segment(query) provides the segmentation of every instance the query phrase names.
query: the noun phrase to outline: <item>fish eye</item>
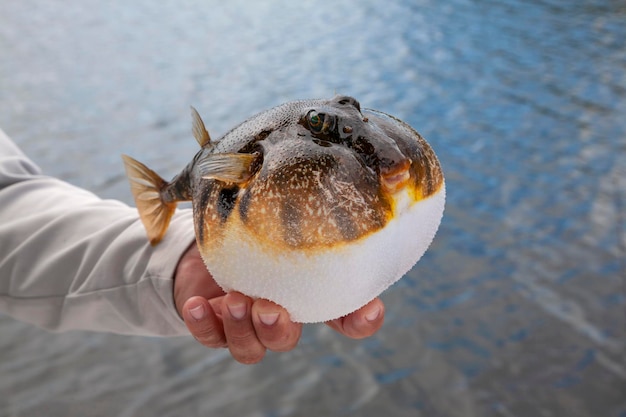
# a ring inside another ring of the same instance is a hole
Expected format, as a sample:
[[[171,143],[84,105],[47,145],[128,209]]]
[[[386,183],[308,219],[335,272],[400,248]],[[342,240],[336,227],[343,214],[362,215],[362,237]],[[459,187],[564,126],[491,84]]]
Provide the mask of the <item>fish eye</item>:
[[[307,115],[307,121],[309,126],[313,132],[318,133],[321,131],[324,124],[324,119],[325,115],[323,113],[319,113],[314,110],[311,110]]]

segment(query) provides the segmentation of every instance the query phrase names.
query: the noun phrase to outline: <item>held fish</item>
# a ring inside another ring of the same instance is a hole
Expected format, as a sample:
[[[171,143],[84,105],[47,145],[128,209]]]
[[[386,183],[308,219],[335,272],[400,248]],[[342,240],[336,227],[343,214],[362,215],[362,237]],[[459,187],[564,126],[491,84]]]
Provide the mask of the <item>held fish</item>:
[[[375,110],[361,108],[353,97],[337,96],[331,99],[292,101],[263,112],[242,123],[217,140],[212,140],[199,114],[192,108],[193,134],[201,148],[189,164],[169,183],[137,160],[123,156],[134,199],[151,244],[155,245],[163,239],[178,201],[192,201],[196,238],[203,260],[216,281],[225,291],[236,290],[249,296],[268,299],[286,308],[295,322],[322,322],[346,315],[362,307],[403,276],[420,258],[432,241],[442,218],[445,201],[445,183],[440,164],[429,144],[409,125],[394,117]]]

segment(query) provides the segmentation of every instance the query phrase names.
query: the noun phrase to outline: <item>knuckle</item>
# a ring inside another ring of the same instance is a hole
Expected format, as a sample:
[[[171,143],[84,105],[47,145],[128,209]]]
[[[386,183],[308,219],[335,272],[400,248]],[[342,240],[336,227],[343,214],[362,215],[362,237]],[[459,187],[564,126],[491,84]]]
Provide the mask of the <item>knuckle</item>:
[[[239,362],[243,364],[247,364],[247,365],[259,363],[263,358],[265,354],[264,350],[262,353],[250,354],[245,354],[239,353],[237,354],[233,353],[233,357]]]
[[[237,331],[227,330],[226,337],[231,355],[239,362],[245,364],[252,364],[260,362],[263,358],[265,354],[266,348],[259,340],[253,329],[237,329]]]
[[[225,347],[226,341],[223,331],[215,326],[211,325],[206,325],[201,327],[190,327],[190,331],[194,338],[199,342],[204,345],[208,347]]]
[[[228,334],[228,342],[230,346],[244,347],[248,346],[252,344],[256,341],[256,336],[249,332],[232,332]]]
[[[204,345],[208,347],[222,347],[225,345],[225,341],[218,335],[211,333],[206,333],[204,334],[194,334],[194,338],[199,342]]]
[[[361,339],[366,338],[372,335],[376,332],[377,328],[374,324],[370,323],[360,323],[355,320],[350,320],[344,327],[345,332],[348,337],[355,339]]]
[[[298,343],[301,332],[299,327],[293,328],[289,327],[286,329],[282,329],[264,334],[262,338],[262,343],[272,351],[281,352],[292,350]]]

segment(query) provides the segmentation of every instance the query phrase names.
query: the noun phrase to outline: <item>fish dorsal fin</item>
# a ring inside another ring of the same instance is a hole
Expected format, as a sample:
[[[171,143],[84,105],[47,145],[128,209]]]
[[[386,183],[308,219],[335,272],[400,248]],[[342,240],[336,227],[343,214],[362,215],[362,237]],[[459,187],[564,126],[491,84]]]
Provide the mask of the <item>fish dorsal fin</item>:
[[[193,135],[201,147],[203,147],[211,142],[210,136],[207,130],[201,117],[197,111],[193,106],[191,106],[192,124],[192,131]]]
[[[213,179],[229,183],[239,183],[247,181],[253,175],[253,163],[258,158],[258,154],[223,153],[221,154],[211,154],[206,156],[198,162],[198,167],[202,178],[209,179]]]

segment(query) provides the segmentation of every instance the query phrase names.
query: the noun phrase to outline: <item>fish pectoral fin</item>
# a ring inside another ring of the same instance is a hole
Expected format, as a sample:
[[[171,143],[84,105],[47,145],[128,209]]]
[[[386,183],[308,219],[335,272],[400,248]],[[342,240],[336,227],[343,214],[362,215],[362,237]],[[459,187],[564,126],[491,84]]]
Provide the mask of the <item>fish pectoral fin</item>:
[[[161,191],[169,184],[160,177],[160,176],[143,164],[126,155],[122,155],[126,171],[127,176],[131,186],[131,190],[142,222],[146,230],[151,245],[156,245],[163,238],[176,207],[176,203],[164,201]]]
[[[210,136],[207,130],[201,117],[197,111],[193,106],[191,106],[192,124],[192,131],[193,135],[201,147],[203,147],[211,142]]]
[[[229,183],[239,183],[247,181],[252,175],[254,170],[254,162],[258,159],[259,154],[250,154],[230,153],[228,154],[214,154],[208,155],[198,162],[198,166],[202,178],[209,179],[213,179]]]

